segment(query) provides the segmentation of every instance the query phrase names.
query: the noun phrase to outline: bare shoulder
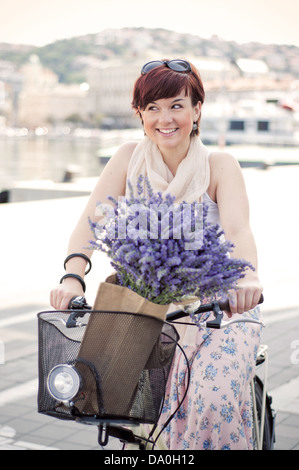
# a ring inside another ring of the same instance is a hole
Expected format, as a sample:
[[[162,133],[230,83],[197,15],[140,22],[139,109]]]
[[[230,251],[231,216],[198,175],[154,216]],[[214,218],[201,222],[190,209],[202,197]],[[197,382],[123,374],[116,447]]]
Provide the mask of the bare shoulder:
[[[211,179],[212,184],[217,185],[224,179],[227,181],[231,181],[237,178],[243,178],[241,169],[240,165],[238,161],[232,154],[225,152],[220,151],[211,153],[209,159],[210,163],[210,167]]]
[[[238,161],[234,156],[229,153],[218,151],[210,154],[209,160],[210,166],[210,184],[208,192],[213,201],[219,202],[219,196],[223,188],[227,188],[226,190],[231,191],[232,187],[236,187],[243,184],[243,177],[240,165]]]
[[[113,156],[111,160],[112,160],[117,163],[123,162],[122,163],[127,166],[137,145],[138,145],[138,142],[134,141],[130,141],[121,145],[118,149]]]
[[[209,158],[210,162],[211,171],[222,172],[228,170],[226,171],[231,171],[232,169],[236,169],[240,170],[240,165],[238,161],[232,154],[225,152],[220,151],[216,151],[211,153]]]
[[[97,196],[97,200],[106,200],[107,195],[117,197],[125,194],[126,180],[129,162],[136,147],[139,142],[130,142],[132,141],[122,144],[110,159],[102,171],[95,190]]]
[[[107,176],[111,176],[115,177],[118,176],[122,177],[126,177],[127,170],[128,168],[129,162],[136,147],[139,142],[133,142],[129,141],[129,142],[122,144],[113,155],[108,162],[105,167],[102,173],[101,178],[102,179]]]

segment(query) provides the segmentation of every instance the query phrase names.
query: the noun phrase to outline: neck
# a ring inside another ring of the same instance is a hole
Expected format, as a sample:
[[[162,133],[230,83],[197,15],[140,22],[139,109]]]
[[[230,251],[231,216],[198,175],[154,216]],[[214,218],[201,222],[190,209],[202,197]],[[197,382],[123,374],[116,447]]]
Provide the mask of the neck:
[[[180,164],[184,159],[187,155],[189,150],[190,145],[190,141],[189,140],[188,144],[179,148],[178,147],[172,148],[164,148],[158,147],[162,155],[163,159],[163,160],[173,175],[174,177]]]

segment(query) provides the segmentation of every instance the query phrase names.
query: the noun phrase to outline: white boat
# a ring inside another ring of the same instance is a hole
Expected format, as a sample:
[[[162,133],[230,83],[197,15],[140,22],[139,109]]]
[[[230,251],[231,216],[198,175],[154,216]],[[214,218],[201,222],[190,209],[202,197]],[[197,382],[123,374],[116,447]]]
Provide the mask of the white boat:
[[[201,137],[204,143],[214,145],[235,145],[292,146],[299,146],[299,113],[284,108],[278,104],[274,103],[264,103],[259,101],[249,100],[243,100],[235,103],[221,102],[210,103],[204,104],[202,113],[201,126]]]

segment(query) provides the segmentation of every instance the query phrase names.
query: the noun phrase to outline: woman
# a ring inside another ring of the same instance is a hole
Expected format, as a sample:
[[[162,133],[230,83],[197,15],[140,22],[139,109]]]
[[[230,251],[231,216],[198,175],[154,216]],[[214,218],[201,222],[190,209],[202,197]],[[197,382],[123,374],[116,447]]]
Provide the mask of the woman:
[[[201,79],[193,65],[183,60],[149,62],[143,67],[142,72],[135,84],[132,105],[139,115],[144,126],[145,138],[139,143],[130,142],[122,145],[106,166],[69,241],[68,255],[82,252],[83,256],[69,256],[66,264],[67,276],[60,285],[51,292],[51,305],[57,309],[66,309],[72,296],[84,295],[84,279],[87,257],[91,256],[90,251],[81,248],[87,246],[90,235],[88,216],[96,223],[99,219],[95,214],[96,204],[100,201],[106,203],[109,195],[117,198],[126,194],[128,179],[134,185],[140,173],[147,176],[153,189],[176,196],[176,200],[191,202],[195,200],[207,202],[209,209],[208,221],[222,225],[226,238],[235,244],[233,256],[247,260],[255,267],[255,271],[248,271],[246,275],[238,284],[238,289],[230,293],[231,314],[258,315],[256,308],[262,291],[257,272],[257,252],[249,221],[249,209],[245,186],[239,165],[232,155],[221,152],[208,153],[198,137],[201,111],[205,96]],[[252,449],[249,383],[254,374],[255,359],[259,341],[259,326],[243,327],[239,324],[226,330],[202,330],[189,326],[180,332],[181,340],[191,366],[191,383],[187,397],[175,418],[164,432],[164,439],[168,449]],[[161,422],[165,422],[169,414],[175,409],[185,391],[186,368],[182,355],[179,351],[174,361]]]

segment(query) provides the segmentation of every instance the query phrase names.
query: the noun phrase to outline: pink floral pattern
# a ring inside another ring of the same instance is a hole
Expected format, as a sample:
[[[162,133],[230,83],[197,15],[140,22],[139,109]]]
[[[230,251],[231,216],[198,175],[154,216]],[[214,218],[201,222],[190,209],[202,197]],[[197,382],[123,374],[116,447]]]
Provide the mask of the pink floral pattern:
[[[255,363],[260,340],[260,326],[252,323],[236,323],[224,329],[216,330],[191,326],[187,327],[189,339],[193,337],[193,341],[184,344],[185,336],[182,346],[187,357],[191,372],[189,388],[185,399],[179,410],[163,432],[164,441],[170,450],[251,450],[253,446],[252,434],[253,428],[250,387],[250,383],[255,373]],[[166,397],[160,423],[165,423],[168,417],[175,411],[185,392],[187,384],[187,370],[186,359],[181,350],[177,349],[168,383]],[[257,308],[245,314],[250,317],[259,318],[259,309]]]

